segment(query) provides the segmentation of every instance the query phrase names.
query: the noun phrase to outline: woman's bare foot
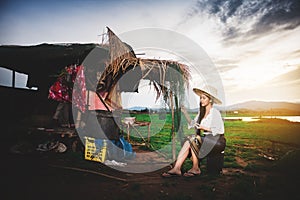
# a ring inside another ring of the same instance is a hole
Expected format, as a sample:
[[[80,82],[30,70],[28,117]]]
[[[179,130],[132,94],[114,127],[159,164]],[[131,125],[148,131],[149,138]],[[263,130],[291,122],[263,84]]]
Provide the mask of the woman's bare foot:
[[[169,172],[165,172],[161,175],[164,177],[168,177],[181,176],[181,172],[179,169],[179,171],[174,169],[174,168],[168,171]]]
[[[188,177],[192,177],[197,176],[201,174],[201,170],[199,169],[192,169],[188,170],[187,172],[185,172],[183,176]]]

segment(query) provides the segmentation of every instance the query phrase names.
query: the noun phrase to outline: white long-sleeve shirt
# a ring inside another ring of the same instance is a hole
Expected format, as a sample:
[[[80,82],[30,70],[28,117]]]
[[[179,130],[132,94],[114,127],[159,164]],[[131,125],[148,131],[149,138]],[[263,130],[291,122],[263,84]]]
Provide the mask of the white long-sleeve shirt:
[[[218,134],[224,134],[224,123],[222,119],[221,115],[219,111],[213,107],[212,107],[208,115],[204,118],[202,120],[200,124],[202,126],[206,128],[212,130],[209,132],[204,132],[204,134],[211,134],[214,136],[216,136]],[[197,115],[188,125],[188,127],[189,129],[195,126],[195,124],[200,114],[199,111]]]

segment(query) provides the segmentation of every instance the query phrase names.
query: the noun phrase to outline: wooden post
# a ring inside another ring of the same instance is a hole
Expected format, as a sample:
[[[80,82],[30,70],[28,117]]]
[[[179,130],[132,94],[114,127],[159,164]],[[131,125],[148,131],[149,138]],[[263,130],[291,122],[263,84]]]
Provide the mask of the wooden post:
[[[150,142],[150,135],[151,137],[150,132],[150,127],[151,123],[149,121],[148,128],[148,140],[147,140],[149,144]]]
[[[15,77],[15,72],[16,74],[15,70],[12,70],[12,88],[15,88],[15,80],[16,82]]]
[[[172,121],[172,126],[171,130],[172,134],[172,159],[175,160],[176,158],[176,149],[175,138],[174,123],[174,109],[173,94],[171,90],[170,92],[170,98],[169,96],[170,100],[171,107]]]
[[[75,124],[76,129],[77,128],[82,128],[83,125],[79,122],[81,122],[81,112],[79,111],[77,111],[77,116]]]
[[[127,141],[130,142],[130,124],[128,122],[127,127]]]

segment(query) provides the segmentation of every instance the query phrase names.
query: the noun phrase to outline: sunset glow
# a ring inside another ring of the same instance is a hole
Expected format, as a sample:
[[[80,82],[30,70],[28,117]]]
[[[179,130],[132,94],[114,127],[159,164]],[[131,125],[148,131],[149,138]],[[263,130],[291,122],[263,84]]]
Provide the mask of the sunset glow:
[[[4,2],[0,12],[0,45],[34,45],[42,43],[101,43],[101,36],[107,25],[119,35],[128,31],[149,27],[155,27],[175,31],[188,37],[200,46],[209,56],[218,70],[224,86],[226,97],[226,105],[249,100],[281,101],[300,102],[299,84],[300,80],[300,45],[299,41],[300,31],[300,4],[298,0],[271,1],[211,1],[205,0],[191,1],[164,1],[122,1],[122,5],[117,1],[55,1],[51,3],[36,1],[29,1],[25,3],[12,1]],[[163,54],[158,57],[164,59]]]

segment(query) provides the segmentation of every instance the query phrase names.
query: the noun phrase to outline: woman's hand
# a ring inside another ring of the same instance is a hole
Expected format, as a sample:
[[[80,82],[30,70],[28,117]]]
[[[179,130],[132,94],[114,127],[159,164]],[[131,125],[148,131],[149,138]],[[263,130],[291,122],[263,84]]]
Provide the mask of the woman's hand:
[[[198,123],[195,123],[194,127],[195,125],[195,128],[208,132],[211,132],[211,129],[209,128],[204,127]]]
[[[195,123],[194,127],[195,125],[195,128],[200,129],[202,128],[200,124],[199,123]]]

